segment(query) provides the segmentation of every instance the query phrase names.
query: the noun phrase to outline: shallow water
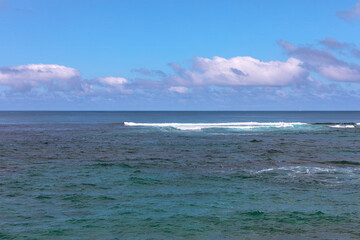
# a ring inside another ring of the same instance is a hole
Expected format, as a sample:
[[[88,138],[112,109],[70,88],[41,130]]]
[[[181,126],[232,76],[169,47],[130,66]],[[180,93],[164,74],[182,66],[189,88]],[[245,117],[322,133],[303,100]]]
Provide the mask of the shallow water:
[[[360,132],[360,112],[0,112],[0,239],[232,239],[360,239]]]

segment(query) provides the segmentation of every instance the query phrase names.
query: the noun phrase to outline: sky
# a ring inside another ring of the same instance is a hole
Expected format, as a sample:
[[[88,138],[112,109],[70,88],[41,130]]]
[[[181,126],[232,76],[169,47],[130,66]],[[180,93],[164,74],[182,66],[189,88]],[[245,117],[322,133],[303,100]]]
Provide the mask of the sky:
[[[360,110],[360,0],[305,0],[299,1],[277,0],[125,0],[0,0],[0,110],[297,110]]]

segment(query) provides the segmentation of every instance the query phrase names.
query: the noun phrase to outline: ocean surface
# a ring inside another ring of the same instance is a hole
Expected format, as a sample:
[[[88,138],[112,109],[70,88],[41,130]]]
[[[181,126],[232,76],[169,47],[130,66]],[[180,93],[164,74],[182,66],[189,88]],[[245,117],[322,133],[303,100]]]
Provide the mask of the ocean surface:
[[[0,112],[0,239],[360,239],[360,112]]]

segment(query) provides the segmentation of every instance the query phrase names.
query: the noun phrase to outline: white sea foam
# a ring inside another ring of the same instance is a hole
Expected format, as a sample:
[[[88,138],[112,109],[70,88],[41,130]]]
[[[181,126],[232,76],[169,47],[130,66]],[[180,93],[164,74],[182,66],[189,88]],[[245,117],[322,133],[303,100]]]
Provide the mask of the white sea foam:
[[[337,125],[333,125],[329,127],[336,128],[353,128],[356,126],[352,125],[343,125],[339,124]]]
[[[286,166],[288,167],[268,168],[264,169],[254,172],[255,174],[259,174],[269,172],[274,172],[281,173],[279,172],[298,174],[320,174],[324,173],[337,174],[348,174],[359,173],[360,169],[360,168],[350,168],[330,167],[326,167],[306,166]]]
[[[282,128],[292,128],[299,125],[307,125],[306,123],[296,122],[268,122],[264,123],[258,122],[239,122],[217,123],[140,123],[128,122],[124,122],[124,126],[137,126],[160,127],[170,127],[175,128],[181,130],[199,130],[209,128],[218,128],[241,129],[249,129],[269,127]]]
[[[344,183],[360,184],[360,168],[346,167],[330,167],[302,166],[285,166],[287,167],[268,168],[257,171],[252,172],[253,176],[264,177],[269,177],[269,179],[280,182],[295,182],[303,184],[306,183],[321,184],[336,185]]]

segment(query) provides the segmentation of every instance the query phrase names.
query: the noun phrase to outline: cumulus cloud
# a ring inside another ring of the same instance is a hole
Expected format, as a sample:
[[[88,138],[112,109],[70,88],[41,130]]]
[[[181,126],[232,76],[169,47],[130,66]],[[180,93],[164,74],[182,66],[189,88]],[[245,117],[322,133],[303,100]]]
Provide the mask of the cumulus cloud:
[[[13,97],[24,97],[12,92],[21,93],[31,92],[28,97],[61,97],[65,99],[80,98],[87,100],[100,101],[105,100],[114,101],[117,96],[135,103],[139,101],[147,102],[177,101],[176,99],[193,102],[202,102],[206,103],[209,99],[214,102],[241,100],[251,101],[261,96],[265,99],[269,99],[273,101],[289,100],[294,98],[301,99],[302,95],[308,98],[330,98],[334,95],[342,94],[342,90],[334,91],[335,87],[321,83],[312,79],[310,75],[312,71],[318,72],[326,78],[338,81],[360,81],[359,74],[360,70],[359,66],[341,61],[330,52],[325,50],[319,50],[309,47],[298,47],[288,42],[278,42],[290,56],[286,61],[269,61],[265,62],[251,57],[240,56],[228,59],[220,57],[207,58],[199,57],[194,58],[191,67],[185,68],[175,63],[168,64],[175,73],[159,78],[150,72],[149,78],[134,78],[129,80],[125,78],[113,76],[90,79],[83,79],[79,71],[73,68],[59,65],[43,64],[33,64],[0,68],[0,93]],[[337,43],[333,40],[329,40],[323,43],[335,48],[340,48],[343,43]]]
[[[337,16],[343,20],[349,22],[357,20],[360,20],[360,0],[355,6],[355,7],[347,11],[339,11],[337,12]]]
[[[240,56],[228,59],[220,57],[213,57],[212,59],[199,57],[194,58],[193,63],[193,67],[191,70],[182,68],[179,64],[171,63],[170,65],[175,72],[177,74],[167,79],[174,84],[185,86],[206,86],[210,85],[217,86],[285,86],[302,82],[307,81],[309,72],[303,67],[303,62],[295,58],[289,58],[286,62],[276,61],[263,62],[257,59],[250,57],[244,57]]]
[[[128,83],[127,79],[120,77],[106,77],[104,78],[98,78],[94,80],[92,84],[93,84],[92,87],[103,87],[105,90],[106,91],[110,93],[114,93],[118,92],[128,94],[133,92],[133,91],[126,88],[124,84]]]
[[[185,87],[177,86],[173,86],[168,89],[170,92],[175,92],[183,94],[181,93],[187,93],[189,89]]]
[[[72,68],[59,65],[51,64],[28,64],[30,65],[13,66],[0,68],[0,85],[6,86],[10,87],[12,91],[17,92],[26,92],[31,90],[34,88],[45,88],[49,91],[66,91],[77,90],[81,89],[81,76],[80,72]]]
[[[116,94],[120,93],[125,95],[133,92],[125,87],[128,82],[125,78],[117,77],[112,77],[98,78],[91,80],[86,80],[82,79],[81,74],[78,70],[65,66],[53,64],[30,64],[28,65],[12,66],[0,68],[0,86],[8,88],[12,93],[26,93],[35,90],[39,90],[36,92],[44,94],[53,92],[74,93],[81,95],[95,95],[103,93],[103,92]]]
[[[97,79],[99,83],[101,83],[106,85],[115,86],[113,87],[123,86],[123,84],[127,83],[127,80],[125,78],[117,77],[107,77],[103,78],[99,78]]]
[[[289,56],[295,56],[302,60],[304,64],[309,70],[317,72],[326,78],[337,81],[348,82],[360,82],[360,66],[356,64],[352,63],[348,63],[337,58],[330,52],[326,50],[320,50],[310,47],[298,47],[288,42],[283,41],[279,41],[279,44],[285,51]],[[334,47],[334,46],[338,47],[341,45],[331,40],[330,46]],[[329,40],[325,43],[329,46]]]
[[[324,76],[327,78],[338,81],[353,82],[355,82],[360,81],[360,70],[359,66],[357,66],[353,68],[346,66],[340,66],[331,65],[327,66],[320,66],[319,68],[319,72]]]

